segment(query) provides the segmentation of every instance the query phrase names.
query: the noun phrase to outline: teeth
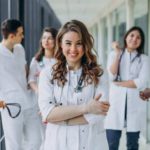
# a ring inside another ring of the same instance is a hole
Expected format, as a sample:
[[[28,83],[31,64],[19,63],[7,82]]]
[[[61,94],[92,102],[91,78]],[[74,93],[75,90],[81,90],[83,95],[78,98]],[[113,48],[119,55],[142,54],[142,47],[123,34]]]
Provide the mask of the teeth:
[[[76,56],[78,54],[69,54],[72,56]]]

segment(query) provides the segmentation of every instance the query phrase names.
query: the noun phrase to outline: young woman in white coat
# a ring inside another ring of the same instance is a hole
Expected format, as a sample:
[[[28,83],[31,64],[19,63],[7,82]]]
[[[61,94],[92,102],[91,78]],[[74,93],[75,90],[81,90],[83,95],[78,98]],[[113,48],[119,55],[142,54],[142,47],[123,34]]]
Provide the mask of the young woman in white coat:
[[[39,84],[39,105],[43,118],[48,122],[46,130],[46,135],[44,147],[44,150],[107,150],[108,148],[106,137],[103,125],[103,119],[106,114],[110,105],[106,102],[107,96],[107,88],[106,83],[103,77],[103,71],[97,63],[96,56],[92,53],[93,43],[93,39],[85,26],[82,22],[75,20],[71,21],[66,23],[60,30],[57,36],[56,43],[56,50],[55,57],[57,60],[56,64],[51,68],[49,67],[43,70],[40,75]]]
[[[118,43],[112,43],[115,50],[110,53],[108,60],[108,70],[110,82],[110,92],[109,96],[110,108],[107,115],[105,125],[106,130],[107,134],[107,138],[109,145],[109,150],[118,150],[120,137],[121,137],[121,131],[125,126],[127,134],[127,150],[138,150],[139,146],[138,142],[139,140],[140,131],[144,128],[144,122],[147,120],[145,119],[146,113],[146,103],[139,97],[139,92],[147,87],[147,85],[149,78],[149,61],[148,56],[144,55],[144,34],[141,28],[137,27],[133,27],[125,34],[124,41],[124,48],[120,50]]]
[[[54,28],[47,27],[45,28],[44,28],[40,42],[40,45],[39,50],[35,55],[32,60],[30,65],[29,80],[29,84],[33,91],[36,93],[38,92],[38,81],[39,75],[42,69],[51,64],[54,64],[55,61],[54,56],[55,47],[55,43],[57,32],[58,31]]]
[[[38,96],[38,85],[39,75],[42,69],[46,67],[46,66],[53,65],[55,63],[54,54],[55,47],[55,43],[57,32],[58,31],[54,28],[50,27],[45,27],[47,28],[44,28],[40,42],[40,47],[38,52],[36,53],[31,62],[30,67],[28,82],[30,86],[33,91],[35,103],[36,106],[35,107],[36,110],[39,111],[37,96]],[[44,139],[45,135],[45,124],[44,124],[41,119],[41,132],[42,140],[43,141],[41,146],[40,150],[43,150]],[[40,120],[41,118],[40,113],[39,114]]]

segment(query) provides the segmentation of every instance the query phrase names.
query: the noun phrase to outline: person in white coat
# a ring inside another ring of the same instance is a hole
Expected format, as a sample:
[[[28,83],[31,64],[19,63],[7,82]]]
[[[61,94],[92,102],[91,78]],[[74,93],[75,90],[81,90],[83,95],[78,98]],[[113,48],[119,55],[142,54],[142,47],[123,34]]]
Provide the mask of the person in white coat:
[[[93,38],[89,33],[86,27],[82,22],[75,20],[71,20],[62,26],[57,36],[56,43],[56,50],[55,57],[57,61],[55,65],[51,67],[48,67],[41,72],[39,82],[39,105],[42,115],[43,119],[47,121],[46,135],[44,147],[44,150],[108,150],[108,148],[103,122],[104,117],[108,111],[109,105],[107,101],[107,86],[106,81],[104,78],[103,71],[97,63],[96,56],[94,55],[92,50],[93,46]]]
[[[42,122],[39,110],[37,96],[38,98],[38,85],[39,75],[42,69],[46,67],[46,66],[53,65],[55,62],[54,55],[55,47],[55,43],[57,32],[58,31],[54,28],[50,27],[47,27],[43,29],[43,31],[42,36],[40,42],[40,47],[38,52],[36,53],[31,62],[29,72],[28,82],[30,86],[33,91],[33,97],[36,103],[35,110],[39,112],[39,117],[41,124],[41,133],[42,139],[41,144],[42,142],[40,150],[43,150],[44,139],[45,135],[45,128],[46,126],[44,122]]]
[[[6,150],[22,150],[23,144],[22,142],[24,138],[25,143],[25,149],[28,150],[38,150],[39,146],[39,138],[40,140],[39,131],[39,125],[38,118],[32,108],[33,107],[33,103],[31,97],[29,96],[29,92],[27,89],[26,68],[25,69],[26,64],[25,55],[24,49],[21,44],[20,44],[24,36],[23,33],[23,28],[22,24],[19,20],[13,19],[7,19],[2,22],[1,28],[3,37],[2,43],[1,41],[0,46],[0,99],[3,100],[6,104],[9,103],[19,103],[21,106],[21,111],[20,115],[16,118],[11,118],[8,113],[6,108],[1,111],[2,118],[2,122],[5,138],[5,142]],[[14,109],[12,106],[11,111],[13,114]]]
[[[45,28],[44,28],[40,42],[40,46],[39,50],[35,55],[32,60],[30,66],[29,77],[28,82],[32,90],[36,93],[38,93],[38,81],[39,75],[42,69],[49,65],[56,63],[55,62],[54,55],[55,47],[55,43],[57,32],[58,31],[54,28],[47,27]]]
[[[124,127],[126,128],[127,136],[127,150],[139,150],[139,142],[138,144],[140,132],[145,128],[146,118],[146,102],[142,101],[138,93],[147,87],[150,74],[149,73],[149,65],[150,65],[148,56],[144,55],[144,34],[141,28],[136,26],[129,29],[125,35],[124,40],[124,48],[122,49],[119,48],[119,44],[116,42],[112,44],[115,50],[110,53],[108,60],[108,65],[107,67],[109,75],[110,83],[110,88],[109,97],[110,107],[105,121],[105,125],[109,147],[109,150],[118,150],[119,146],[119,141],[121,136],[121,132]]]

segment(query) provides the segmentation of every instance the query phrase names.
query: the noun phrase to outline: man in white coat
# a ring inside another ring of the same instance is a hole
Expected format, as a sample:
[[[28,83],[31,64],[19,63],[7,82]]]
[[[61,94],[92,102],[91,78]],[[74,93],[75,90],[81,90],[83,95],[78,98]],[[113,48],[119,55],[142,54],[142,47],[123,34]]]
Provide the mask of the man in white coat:
[[[27,143],[26,148],[25,146],[26,150],[38,150],[40,145],[39,144],[40,137],[39,134],[39,120],[37,116],[36,112],[33,111],[34,104],[32,101],[27,88],[26,73],[25,65],[26,67],[25,53],[23,48],[20,44],[24,36],[23,33],[23,27],[20,21],[13,19],[9,19],[2,22],[1,29],[3,37],[3,39],[1,43],[0,44],[0,75],[0,100],[2,100],[6,103],[19,103],[21,106],[21,111],[20,115],[16,118],[11,118],[8,113],[6,109],[5,109],[1,112],[2,116],[2,121],[5,138],[5,140],[6,150],[20,150],[22,149],[22,145],[23,137],[26,142],[24,143]],[[13,109],[13,107],[11,111],[15,111]]]

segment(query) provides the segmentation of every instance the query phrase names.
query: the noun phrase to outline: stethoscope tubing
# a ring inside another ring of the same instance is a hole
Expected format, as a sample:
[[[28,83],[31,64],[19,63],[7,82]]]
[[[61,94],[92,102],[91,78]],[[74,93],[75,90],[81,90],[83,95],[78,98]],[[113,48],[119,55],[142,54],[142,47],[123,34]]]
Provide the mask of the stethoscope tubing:
[[[6,108],[10,117],[14,119],[15,118],[19,116],[21,112],[21,105],[18,103],[6,103],[5,107],[2,109],[5,109]],[[13,116],[9,108],[9,106],[14,106],[19,108],[19,110],[17,114]],[[5,136],[3,135],[0,139],[0,144],[2,142]]]
[[[5,107],[7,109],[8,113],[11,118],[15,118],[18,117],[21,112],[21,105],[18,103],[7,103]],[[14,106],[19,108],[19,110],[17,114],[13,116],[11,113],[11,112],[8,106]]]

